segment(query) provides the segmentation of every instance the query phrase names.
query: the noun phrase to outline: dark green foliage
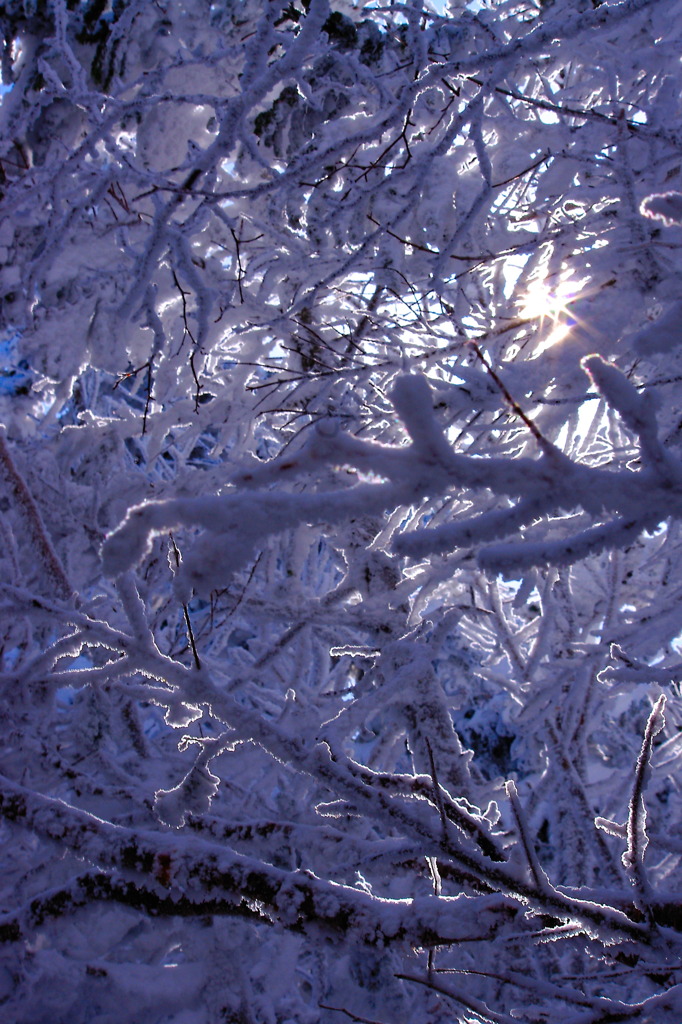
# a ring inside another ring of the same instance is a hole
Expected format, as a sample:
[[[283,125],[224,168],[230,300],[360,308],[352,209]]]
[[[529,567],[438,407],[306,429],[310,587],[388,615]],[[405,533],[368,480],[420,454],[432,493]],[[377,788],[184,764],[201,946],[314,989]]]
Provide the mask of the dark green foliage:
[[[356,47],[358,36],[358,31],[356,27],[350,19],[344,15],[338,12],[333,12],[324,24],[323,29],[328,35],[331,42],[343,49],[350,49]]]

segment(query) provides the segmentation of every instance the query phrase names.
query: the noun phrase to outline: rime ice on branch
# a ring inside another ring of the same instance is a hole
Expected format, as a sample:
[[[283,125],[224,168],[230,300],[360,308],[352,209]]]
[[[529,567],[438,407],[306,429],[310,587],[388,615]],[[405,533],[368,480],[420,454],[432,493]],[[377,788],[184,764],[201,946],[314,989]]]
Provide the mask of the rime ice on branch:
[[[679,797],[682,586],[680,197],[682,4],[675,0],[467,0],[381,5],[337,0],[158,1],[9,0],[0,6],[3,90],[0,99],[0,705],[0,1018],[20,1022],[336,1024],[342,1019],[397,1024],[454,1021],[679,1024],[681,805]]]

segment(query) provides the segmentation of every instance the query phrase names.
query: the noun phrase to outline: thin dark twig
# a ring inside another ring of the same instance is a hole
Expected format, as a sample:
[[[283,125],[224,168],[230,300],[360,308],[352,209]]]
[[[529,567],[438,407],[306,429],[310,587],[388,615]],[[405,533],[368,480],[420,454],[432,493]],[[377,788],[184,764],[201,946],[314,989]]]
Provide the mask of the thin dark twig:
[[[197,650],[187,604],[183,602],[182,605],[184,618],[188,636],[189,643],[193,656],[196,669],[201,670],[201,664]],[[169,536],[173,551],[176,567],[179,568],[180,564],[180,554],[172,533],[169,533]]]
[[[430,771],[433,784],[434,799],[440,815],[444,839],[448,839],[447,818],[441,790],[439,783],[436,764],[431,744],[427,736],[425,737],[425,743],[427,750],[429,759]]]
[[[530,431],[542,449],[546,451],[552,447],[535,424],[513,397],[500,377],[485,357],[478,344],[473,340],[469,340],[468,343],[474,351],[487,372],[491,377],[516,415],[520,418]]]
[[[143,413],[142,435],[146,434],[147,421],[152,399],[153,367],[154,354],[149,360],[134,369],[121,374],[112,387],[112,391],[117,389],[122,382],[130,378],[134,377],[141,371],[147,369],[146,392],[145,405]]]
[[[22,510],[33,542],[41,555],[43,563],[59,597],[68,600],[72,599],[73,591],[60,559],[55,550],[47,531],[38,507],[26,482],[14,463],[7,440],[5,427],[0,424],[0,480],[4,476],[6,483]]]
[[[423,978],[413,975],[401,973],[397,973],[393,976],[399,979],[419,984],[446,996],[463,1005],[483,1019],[494,1024],[518,1024],[518,1020],[506,1014],[497,1012],[489,1008],[487,1004],[462,992],[435,982],[430,978]]]
[[[589,120],[593,119],[617,127],[624,123],[628,129],[634,133],[643,133],[654,137],[669,138],[669,133],[651,130],[650,126],[616,116],[606,114],[593,108],[577,107],[570,107],[539,98],[529,96],[517,90],[506,88],[502,86],[493,86],[494,92],[538,108],[551,111],[557,114]],[[474,76],[467,76],[469,80],[481,86],[484,84],[482,80]]]
[[[244,303],[244,297],[242,285],[242,280],[245,275],[245,271],[242,265],[241,258],[241,249],[240,251],[241,240],[234,230],[235,229],[230,228],[230,232],[232,236],[235,246],[237,265],[237,285],[241,302]]]
[[[524,812],[513,780],[507,780],[506,785],[506,790],[511,806],[517,828],[530,869],[535,884],[540,891],[547,888],[547,878],[540,864],[530,836]]]
[[[194,401],[195,409],[194,407],[195,414],[199,409],[199,403],[201,391],[203,390],[203,386],[200,381],[195,366],[194,361],[196,354],[196,348],[190,355],[189,362],[195,385]]]
[[[397,165],[398,169],[403,169],[411,159],[411,154],[407,137],[407,133],[408,127],[412,126],[411,115],[412,111],[410,108],[406,115],[402,130],[398,136],[382,151],[376,159],[369,164],[355,180],[356,184],[372,170],[379,166],[383,168],[387,166],[382,162],[388,154],[402,139],[404,143],[406,155],[404,163],[400,165]]]
[[[172,277],[175,285],[179,292],[180,292],[182,305],[182,316],[185,335],[190,338],[194,345],[196,345],[196,341],[188,324],[187,309],[187,295],[189,294],[181,285],[176,272],[175,269],[172,269]]]
[[[327,1004],[319,1003],[318,1005],[321,1009],[325,1009],[344,1014],[352,1020],[359,1022],[362,1024],[383,1024],[383,1022],[377,1021],[357,1015],[342,1007],[338,1007]]]
[[[254,561],[250,571],[248,577],[236,602],[226,615],[228,619],[235,613],[243,601],[257,567],[262,557],[262,552],[260,552]]]

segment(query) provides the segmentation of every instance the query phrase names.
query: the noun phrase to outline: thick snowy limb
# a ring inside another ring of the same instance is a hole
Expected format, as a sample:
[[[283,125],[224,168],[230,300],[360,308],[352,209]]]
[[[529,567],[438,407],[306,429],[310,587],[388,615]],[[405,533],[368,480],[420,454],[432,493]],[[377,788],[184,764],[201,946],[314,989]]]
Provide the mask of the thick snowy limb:
[[[266,467],[246,471],[235,478],[252,486],[316,471],[326,463],[343,463],[387,477],[391,483],[356,486],[332,493],[228,494],[222,497],[169,500],[133,508],[124,523],[107,538],[103,551],[105,572],[113,577],[129,570],[143,558],[153,534],[183,526],[204,528],[207,536],[196,541],[178,574],[177,591],[187,601],[192,588],[203,597],[222,586],[260,550],[268,537],[306,522],[338,523],[354,516],[374,514],[455,488],[470,490],[488,489],[496,495],[520,499],[515,509],[491,512],[434,530],[416,531],[395,542],[399,553],[423,554],[466,543],[474,546],[548,513],[582,507],[590,516],[616,512],[617,520],[576,533],[561,541],[547,540],[481,550],[480,565],[499,571],[553,562],[569,564],[592,553],[627,543],[629,538],[671,516],[682,517],[682,466],[665,451],[658,440],[652,407],[616,368],[593,355],[584,364],[607,399],[641,439],[643,457],[651,468],[637,472],[605,470],[576,464],[551,447],[536,459],[477,458],[456,453],[447,442],[433,412],[431,391],[422,376],[400,376],[393,392],[393,401],[413,441],[409,447],[391,448],[366,442],[324,428],[293,457],[282,457]]]
[[[172,909],[162,890],[168,889],[168,901],[179,900],[178,914],[198,912],[204,898],[206,913],[217,913],[221,898],[232,902],[226,913],[240,913],[240,907],[261,906],[269,919],[295,929],[312,930],[339,941],[352,935],[356,940],[381,947],[390,944],[435,945],[468,940],[493,931],[513,919],[518,910],[503,897],[421,898],[417,900],[388,900],[317,878],[308,872],[287,872],[198,839],[133,830],[110,824],[57,800],[42,797],[6,780],[0,781],[0,812],[7,821],[32,830],[96,865],[122,873],[120,882],[106,874],[99,897],[132,902],[136,878],[142,886],[137,905],[144,905],[144,890],[151,890],[150,899],[164,895],[161,905],[167,914]],[[32,921],[30,912],[6,922],[6,941],[21,938],[23,928],[40,923],[38,907]],[[73,897],[63,899],[66,912],[78,908],[89,885],[99,886],[98,875],[74,883]]]

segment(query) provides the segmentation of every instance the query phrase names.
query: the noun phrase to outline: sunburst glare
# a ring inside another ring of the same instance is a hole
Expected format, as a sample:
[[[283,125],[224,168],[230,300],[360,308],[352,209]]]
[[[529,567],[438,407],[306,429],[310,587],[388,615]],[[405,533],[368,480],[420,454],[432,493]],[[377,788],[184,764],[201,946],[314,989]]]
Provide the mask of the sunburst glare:
[[[562,341],[569,333],[576,321],[571,312],[571,306],[583,293],[584,282],[577,282],[569,276],[556,282],[545,279],[533,281],[522,299],[520,315],[525,318],[537,321],[541,332],[548,332],[542,339],[536,351],[537,356]]]

